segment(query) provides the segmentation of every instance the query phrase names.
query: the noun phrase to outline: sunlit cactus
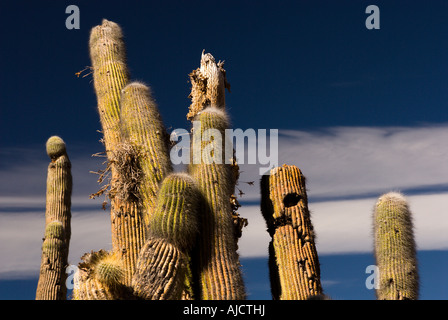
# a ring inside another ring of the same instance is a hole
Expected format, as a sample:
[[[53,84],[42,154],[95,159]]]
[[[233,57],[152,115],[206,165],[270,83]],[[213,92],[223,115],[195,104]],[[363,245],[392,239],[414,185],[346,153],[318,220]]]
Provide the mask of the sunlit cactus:
[[[402,194],[395,192],[391,192],[381,196],[376,203],[374,213],[374,232],[375,254],[376,262],[379,272],[379,287],[376,291],[377,298],[380,300],[414,300],[418,299],[419,291],[419,279],[416,254],[416,246],[414,238],[412,216],[409,206],[406,199]]]
[[[98,250],[100,251],[87,253],[81,257],[82,262],[80,263],[75,280],[75,287],[73,291],[73,300],[105,300],[128,299],[133,299],[132,291],[124,283],[125,275],[121,258],[115,253],[108,252],[104,250]]]
[[[200,220],[201,224],[200,237],[198,247],[198,267],[201,298],[207,300],[245,299],[245,289],[242,276],[234,233],[232,210],[230,200],[234,190],[232,166],[226,161],[225,142],[225,129],[229,128],[228,118],[224,110],[210,107],[201,111],[194,119],[192,138],[192,160],[189,167],[189,172],[197,182],[200,189],[204,196],[205,200],[202,205]],[[208,133],[213,133],[214,137],[204,138]]]
[[[159,186],[162,181],[172,170],[172,165],[169,156],[169,138],[157,107],[153,98],[149,87],[143,83],[133,81],[124,87],[122,91],[121,102],[120,123],[122,138],[123,142],[133,147],[136,153],[136,163],[141,171],[137,191],[143,206],[143,217],[145,222],[145,226],[148,227],[150,218],[156,206],[156,199]]]
[[[269,260],[272,296],[276,300],[304,300],[312,296],[322,295],[322,289],[320,279],[320,268],[315,241],[315,235],[308,208],[308,203],[305,182],[305,178],[299,168],[295,166],[284,165],[271,170],[270,175],[263,176],[261,184],[262,198],[262,213],[267,223],[268,231],[272,238],[269,249]]]
[[[36,295],[36,300],[65,300],[67,292],[65,281],[66,277],[65,269],[68,263],[69,244],[71,235],[71,201],[72,185],[71,164],[67,154],[65,142],[59,136],[52,136],[47,140],[46,147],[47,153],[51,160],[48,167],[47,180],[45,222],[45,231],[44,240],[42,246],[42,254],[40,272]]]

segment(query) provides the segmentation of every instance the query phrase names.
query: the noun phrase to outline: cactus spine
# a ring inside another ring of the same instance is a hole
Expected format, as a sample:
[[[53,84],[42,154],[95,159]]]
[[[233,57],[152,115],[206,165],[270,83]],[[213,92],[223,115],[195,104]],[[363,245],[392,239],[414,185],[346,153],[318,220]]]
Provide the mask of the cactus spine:
[[[51,160],[48,167],[47,180],[46,209],[45,215],[46,219],[45,235],[42,247],[42,255],[39,279],[36,294],[36,300],[65,300],[67,291],[65,283],[66,276],[65,269],[67,265],[68,254],[71,231],[70,221],[71,219],[71,197],[72,187],[71,164],[66,151],[66,147],[64,142],[60,137],[54,136],[49,138],[46,144],[47,153]]]
[[[225,131],[229,126],[228,118],[224,111],[213,107],[209,107],[201,111],[195,118],[192,135],[192,160],[189,167],[190,174],[194,177],[205,199],[203,205],[200,218],[201,224],[201,229],[198,247],[199,256],[198,265],[200,289],[200,295],[202,299],[207,300],[245,299],[245,290],[241,272],[234,230],[230,200],[234,190],[234,175],[232,166],[226,162],[226,154]],[[212,136],[208,136],[211,132]]]
[[[375,255],[376,262],[379,269],[379,289],[376,290],[378,300],[405,300],[409,299],[413,300],[418,299],[419,283],[416,254],[416,249],[413,232],[413,226],[411,212],[405,197],[401,193],[391,192],[381,196],[377,201],[374,212],[374,233]]]
[[[271,284],[273,299],[288,300],[304,300],[311,296],[322,295],[320,279],[320,267],[315,242],[315,237],[308,207],[305,183],[305,178],[299,168],[295,166],[282,165],[284,166],[272,169],[269,175],[263,176],[261,183],[262,200],[261,209],[267,224],[268,230],[272,238],[269,249],[269,257]]]

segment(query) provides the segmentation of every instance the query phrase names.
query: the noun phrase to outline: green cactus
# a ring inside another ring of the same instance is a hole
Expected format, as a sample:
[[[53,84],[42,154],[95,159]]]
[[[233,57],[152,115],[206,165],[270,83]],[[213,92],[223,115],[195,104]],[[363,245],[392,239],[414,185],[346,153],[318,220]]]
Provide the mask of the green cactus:
[[[133,299],[132,291],[124,284],[125,278],[125,274],[121,257],[116,253],[101,250],[84,254],[81,258],[82,261],[79,266],[75,280],[75,286],[73,292],[73,300],[105,300],[128,299]]]
[[[126,63],[126,50],[121,29],[118,24],[104,19],[101,25],[92,28],[89,41],[89,49],[92,65],[94,85],[103,136],[103,140],[106,150],[111,176],[109,196],[111,200],[111,231],[113,251],[122,253],[125,266],[127,283],[130,283],[136,254],[133,248],[135,241],[129,240],[129,229],[131,225],[139,225],[132,217],[139,217],[138,203],[129,199],[124,199],[117,195],[116,185],[120,178],[120,173],[117,169],[117,165],[122,160],[119,148],[122,141],[119,123],[120,119],[120,109],[121,91],[129,80],[129,74]]]
[[[197,182],[205,200],[202,205],[200,220],[201,226],[200,237],[198,247],[199,256],[197,261],[198,265],[200,290],[201,299],[208,300],[245,299],[245,290],[241,272],[234,230],[231,204],[230,200],[234,190],[234,179],[232,166],[226,163],[225,140],[225,131],[229,126],[228,118],[223,110],[210,107],[203,110],[195,116],[192,137],[192,160],[189,166],[189,172]],[[203,139],[209,130],[215,130],[215,137]]]
[[[99,260],[95,267],[94,277],[101,283],[108,287],[116,287],[121,285],[123,281],[124,277],[124,272],[122,264],[122,261],[119,257],[118,259],[116,254],[110,254]]]
[[[67,291],[65,283],[66,276],[65,269],[67,264],[69,245],[71,234],[71,197],[72,187],[71,164],[66,151],[66,147],[64,142],[59,136],[52,136],[47,141],[46,145],[47,153],[51,160],[48,167],[47,180],[46,206],[45,219],[45,234],[42,249],[42,256],[39,279],[36,294],[36,300],[65,300]]]
[[[164,179],[158,194],[157,204],[153,214],[150,219],[149,228],[149,233],[155,237],[163,238],[174,245],[182,251],[187,252],[192,248],[195,243],[198,230],[198,212],[200,203],[202,199],[199,191],[192,177],[185,173],[172,173]]]
[[[141,299],[152,300],[177,300],[181,299],[183,293],[186,273],[187,269],[187,257],[177,247],[163,238],[157,238],[149,236],[145,244],[140,253],[140,258],[138,259],[137,266],[132,282],[132,286],[134,291],[134,295]]]
[[[159,190],[156,209],[150,219],[147,242],[141,251],[132,283],[134,294],[141,298],[150,300],[161,299],[181,299],[183,294],[193,295],[192,289],[186,288],[185,283],[191,283],[192,279],[188,259],[191,249],[195,243],[198,229],[197,220],[201,194],[197,188],[193,179],[185,173],[173,173],[165,178]],[[165,261],[171,261],[168,265]]]
[[[144,209],[144,220],[148,228],[150,217],[156,206],[156,199],[159,186],[164,177],[172,171],[172,165],[169,156],[169,138],[157,107],[151,94],[149,87],[139,82],[131,82],[122,91],[120,121],[121,131],[124,141],[135,147],[138,153],[137,159],[138,165],[142,172],[142,176],[140,180],[139,189],[140,196]]]
[[[155,206],[155,198],[161,181],[172,169],[169,157],[167,134],[157,108],[151,96],[150,89],[142,83],[132,82],[125,86],[121,92],[120,124],[119,122],[121,142],[117,147],[112,158],[116,174],[112,182],[113,196],[117,205],[121,205],[125,214],[118,218],[121,222],[115,226],[118,246],[121,250],[126,274],[126,284],[130,284],[136,265],[139,252],[145,242],[149,219]]]
[[[103,19],[102,24],[95,27],[91,30],[89,42],[89,50],[92,64],[94,85],[97,98],[98,107],[100,118],[103,130],[104,142],[108,156],[112,157],[114,152],[121,140],[119,126],[120,105],[121,91],[127,83],[129,79],[129,73],[126,63],[126,49],[124,44],[122,31],[119,25],[111,21]]]
[[[269,249],[269,260],[271,287],[273,299],[278,300],[305,300],[312,296],[322,295],[322,290],[320,280],[320,267],[315,242],[315,236],[309,213],[305,182],[305,178],[299,168],[295,166],[284,165],[271,170],[270,175],[263,176],[261,183],[262,200],[261,207],[262,213],[267,223],[268,231],[272,238]]]
[[[379,270],[379,287],[376,291],[377,298],[380,300],[414,300],[418,299],[419,289],[419,279],[417,266],[416,249],[413,232],[412,215],[406,199],[402,194],[395,192],[391,192],[381,196],[376,203],[374,213],[374,233],[375,255],[376,263]]]

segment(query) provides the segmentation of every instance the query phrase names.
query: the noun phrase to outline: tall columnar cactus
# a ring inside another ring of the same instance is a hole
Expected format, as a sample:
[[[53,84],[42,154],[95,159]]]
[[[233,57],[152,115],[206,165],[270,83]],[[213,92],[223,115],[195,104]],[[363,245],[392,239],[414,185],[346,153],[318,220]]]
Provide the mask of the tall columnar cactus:
[[[103,139],[111,173],[111,189],[109,193],[111,200],[111,230],[113,251],[121,253],[127,270],[125,280],[129,284],[134,260],[133,241],[129,241],[129,236],[126,232],[134,221],[129,221],[138,214],[138,204],[132,199],[124,199],[117,194],[116,186],[121,174],[117,169],[117,163],[123,160],[119,148],[122,141],[119,123],[120,119],[120,109],[121,91],[129,80],[129,74],[126,63],[126,50],[121,29],[118,24],[104,19],[101,25],[95,27],[91,30],[89,42],[89,50],[92,64],[94,85],[97,98],[97,103],[103,134]]]
[[[377,201],[374,212],[374,232],[375,254],[376,261],[379,271],[379,288],[376,290],[377,298],[381,300],[404,300],[409,299],[413,300],[418,299],[419,289],[419,280],[417,267],[416,246],[414,239],[412,217],[406,198],[401,193],[391,192],[381,196]]]
[[[234,190],[234,177],[232,167],[226,157],[225,129],[229,129],[229,122],[225,110],[209,107],[200,111],[194,119],[192,138],[192,157],[189,167],[189,172],[197,182],[200,189],[204,196],[200,219],[201,229],[198,247],[198,268],[201,299],[210,300],[245,299],[245,290],[241,272],[234,231],[231,205],[230,200]]]
[[[169,138],[157,107],[153,98],[149,87],[142,83],[138,82],[130,82],[122,91],[120,121],[121,131],[124,141],[134,147],[138,153],[137,157],[138,165],[142,172],[142,176],[140,180],[139,189],[140,196],[144,209],[143,214],[146,227],[148,227],[150,217],[156,206],[157,193],[161,182],[172,170],[172,165],[169,156]]]
[[[229,89],[222,63],[216,63],[211,54],[202,54],[201,67],[191,74],[192,89],[189,119],[195,119],[201,125],[192,132],[193,163],[189,167],[190,174],[170,174],[172,168],[169,156],[168,137],[148,86],[135,82],[128,84],[129,76],[126,66],[125,48],[120,26],[104,19],[102,24],[92,29],[90,36],[90,54],[92,62],[93,76],[109,169],[111,173],[110,183],[112,251],[108,252],[102,250],[84,255],[80,264],[74,291],[74,299],[178,299],[182,298],[209,299],[245,299],[245,291],[237,251],[237,238],[234,225],[235,215],[231,202],[238,175],[238,168],[232,153],[225,149],[225,131],[229,126],[225,108],[225,88]],[[212,143],[204,143],[203,137],[208,133],[208,129],[216,131]],[[66,234],[48,232],[48,239],[58,239]]]
[[[150,219],[148,239],[141,251],[132,283],[134,294],[141,298],[152,300],[181,299],[185,289],[192,296],[192,289],[185,288],[186,278],[188,274],[189,266],[188,258],[191,248],[195,245],[198,229],[198,222],[199,206],[202,196],[193,179],[185,173],[175,173],[165,177],[158,194],[157,205]]]
[[[305,183],[305,178],[299,168],[295,166],[284,165],[271,170],[270,175],[263,176],[261,183],[262,199],[261,210],[267,223],[268,231],[272,238],[269,249],[269,256],[271,287],[273,299],[290,300],[303,300],[309,297],[322,294],[320,279],[320,267],[315,242],[315,237],[309,211]]]
[[[71,197],[72,187],[71,164],[66,151],[66,145],[60,137],[54,136],[48,139],[46,145],[47,153],[51,160],[48,167],[47,180],[45,223],[46,225],[44,239],[42,247],[42,255],[39,279],[36,294],[36,300],[65,300],[67,291],[65,282],[66,278],[65,268],[67,267],[68,252],[71,233]]]
[[[121,91],[127,83],[129,79],[129,73],[126,63],[126,50],[124,41],[122,31],[119,25],[111,21],[104,19],[101,24],[93,28],[90,33],[89,46],[90,57],[92,62],[94,86],[97,99],[99,114],[103,130],[104,142],[108,156],[112,157],[115,150],[121,141],[119,126],[120,106]]]
[[[139,82],[131,82],[122,89],[120,104],[120,119],[119,123],[121,142],[116,149],[113,161],[116,174],[112,186],[116,200],[128,208],[120,219],[121,223],[116,224],[115,230],[118,236],[117,242],[122,252],[125,271],[125,282],[129,285],[136,266],[139,252],[146,240],[146,233],[151,215],[155,208],[156,196],[159,186],[164,177],[172,170],[169,154],[168,140],[166,131],[156,105],[151,95],[149,87]]]

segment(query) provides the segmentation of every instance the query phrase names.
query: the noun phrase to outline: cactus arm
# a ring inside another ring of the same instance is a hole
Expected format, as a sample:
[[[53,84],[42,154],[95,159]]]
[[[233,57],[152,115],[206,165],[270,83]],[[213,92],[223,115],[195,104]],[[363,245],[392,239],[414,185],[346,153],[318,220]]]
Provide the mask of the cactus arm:
[[[154,238],[150,236],[141,250],[140,257],[137,263],[137,268],[132,281],[132,285],[134,290],[134,295],[142,299],[151,300],[180,300],[184,288],[186,265],[186,260],[185,256],[176,246],[162,238]]]
[[[193,128],[192,149],[193,159],[189,166],[189,172],[196,180],[205,200],[201,212],[201,230],[198,245],[199,255],[196,268],[199,273],[200,293],[201,298],[205,300],[225,300],[230,299],[237,300],[245,299],[245,290],[241,272],[233,223],[232,212],[230,201],[234,186],[234,175],[231,164],[225,164],[225,131],[229,126],[228,120],[224,111],[211,107],[203,110],[195,119],[196,123],[200,123],[200,127]],[[202,141],[203,133],[209,129],[216,129],[222,138],[220,142],[217,136],[209,142]],[[210,155],[214,160],[206,159]],[[217,156],[220,150],[222,155]]]
[[[111,173],[109,198],[111,199],[111,225],[112,247],[114,252],[121,253],[124,264],[125,274],[125,283],[130,284],[135,265],[138,252],[144,240],[140,226],[140,210],[139,203],[135,199],[124,197],[117,189],[121,181],[125,180],[123,168],[128,165],[126,155],[121,148],[122,144],[122,137],[120,127],[120,105],[122,90],[129,80],[129,74],[126,64],[126,50],[121,28],[118,24],[104,19],[101,25],[95,27],[90,31],[89,50],[92,63],[94,84],[104,143]]]
[[[104,142],[108,156],[110,158],[120,142],[119,119],[121,91],[129,79],[129,73],[126,64],[126,49],[124,44],[122,31],[119,25],[111,21],[104,19],[101,24],[91,29],[89,43],[89,49],[93,72],[94,86],[97,99],[98,109],[104,137]]]
[[[144,209],[144,218],[147,228],[149,219],[156,205],[157,193],[161,182],[172,170],[172,165],[169,156],[169,138],[157,107],[151,94],[149,87],[139,82],[131,82],[122,90],[121,111],[121,129],[124,140],[137,149],[138,155],[138,164],[142,171],[142,176],[139,187],[141,199]]]
[[[315,237],[309,213],[305,185],[305,179],[298,167],[283,165],[284,166],[272,169],[269,176],[264,176],[261,181],[262,201],[262,213],[266,221],[269,232],[272,238],[269,250],[269,258],[271,287],[273,299],[288,300],[304,300],[311,296],[322,294],[320,279],[320,267],[315,242]]]
[[[66,276],[65,269],[67,265],[68,254],[71,231],[70,221],[71,219],[71,197],[72,187],[71,164],[66,151],[66,147],[64,142],[60,137],[54,136],[49,138],[46,145],[47,149],[47,153],[51,159],[48,169],[47,178],[46,210],[45,215],[46,224],[44,240],[42,247],[42,255],[39,279],[36,294],[36,300],[65,300],[67,291],[65,283]]]
[[[416,248],[413,231],[412,215],[405,197],[401,194],[395,192],[391,192],[383,195],[379,198],[375,206],[374,213],[374,232],[375,254],[376,263],[379,269],[379,287],[376,291],[377,298],[380,300],[414,300],[418,299],[419,284],[419,277],[417,267]]]
[[[134,294],[140,298],[151,300],[180,300],[185,290],[186,278],[189,272],[188,261],[190,250],[195,243],[198,230],[197,221],[199,205],[201,200],[201,195],[192,178],[184,173],[173,173],[165,178],[160,188],[157,199],[157,205],[150,219],[148,234],[148,238],[140,253],[132,283]]]

